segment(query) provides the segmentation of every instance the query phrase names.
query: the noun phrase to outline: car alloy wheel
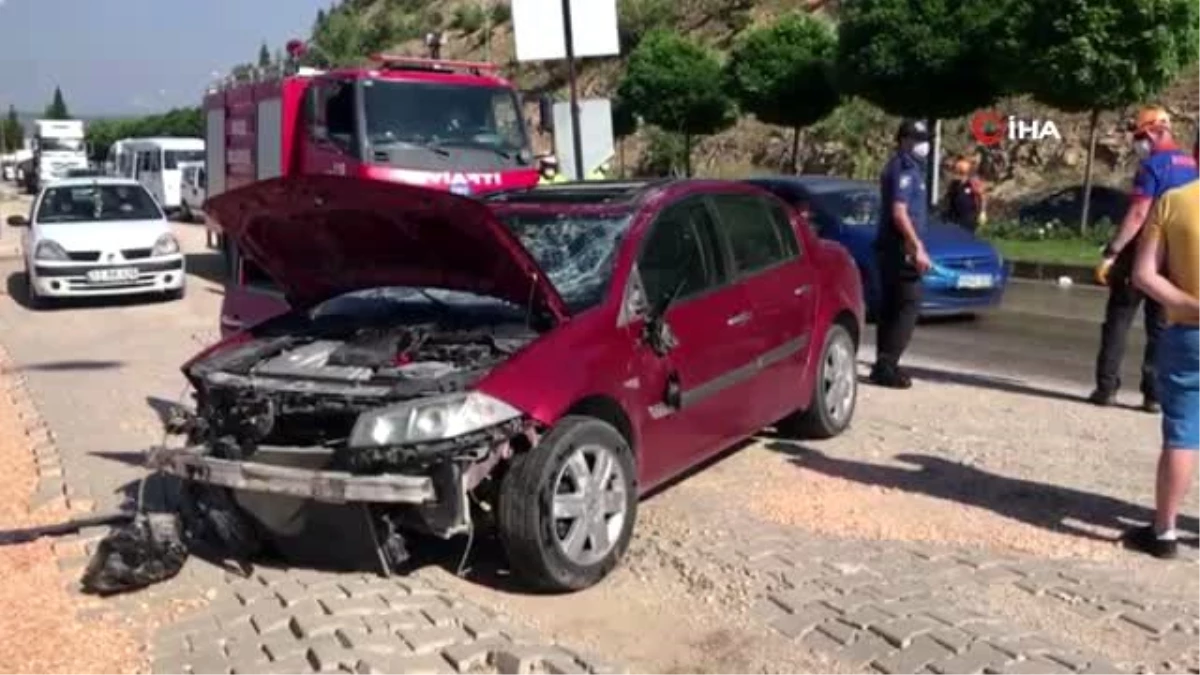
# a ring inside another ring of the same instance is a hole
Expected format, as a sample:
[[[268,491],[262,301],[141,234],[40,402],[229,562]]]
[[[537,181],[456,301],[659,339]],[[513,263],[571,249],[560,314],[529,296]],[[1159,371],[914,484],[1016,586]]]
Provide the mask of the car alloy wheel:
[[[589,416],[567,416],[559,420],[534,447],[513,457],[501,481],[497,515],[498,534],[507,553],[512,573],[534,588],[556,592],[580,590],[596,584],[615,568],[629,545],[637,513],[636,469],[628,442],[610,423]]]
[[[609,448],[598,445],[587,445],[577,448],[562,466],[555,481],[552,502],[553,527],[557,545],[567,559],[580,566],[593,565],[609,553],[616,544],[624,527],[627,512],[624,470]]]
[[[838,435],[849,426],[855,409],[857,392],[856,342],[844,325],[834,323],[829,326],[818,358],[810,403],[806,409],[797,411],[780,422],[778,430],[782,433],[803,438],[825,439]]]
[[[853,410],[856,396],[857,376],[850,340],[839,340],[832,341],[824,355],[824,362],[821,375],[824,392],[823,401],[831,421],[838,427],[844,426]]]

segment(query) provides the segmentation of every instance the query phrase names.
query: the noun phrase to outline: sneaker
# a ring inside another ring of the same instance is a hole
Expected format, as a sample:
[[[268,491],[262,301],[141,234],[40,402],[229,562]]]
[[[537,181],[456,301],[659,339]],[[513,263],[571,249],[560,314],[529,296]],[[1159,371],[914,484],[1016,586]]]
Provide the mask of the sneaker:
[[[898,368],[892,367],[882,367],[876,366],[872,371],[869,378],[870,382],[878,386],[895,389],[909,389],[913,385],[910,377]]]
[[[1142,410],[1148,413],[1156,414],[1161,412],[1161,406],[1159,402],[1153,398],[1145,397],[1143,400]]]
[[[1088,396],[1087,401],[1095,405],[1103,407],[1112,405],[1114,401],[1115,397],[1114,393],[1105,391],[1100,389],[1096,389]]]
[[[1178,557],[1178,540],[1168,540],[1160,539],[1151,525],[1130,529],[1123,535],[1122,540],[1126,547],[1142,552],[1161,559],[1172,559]]]

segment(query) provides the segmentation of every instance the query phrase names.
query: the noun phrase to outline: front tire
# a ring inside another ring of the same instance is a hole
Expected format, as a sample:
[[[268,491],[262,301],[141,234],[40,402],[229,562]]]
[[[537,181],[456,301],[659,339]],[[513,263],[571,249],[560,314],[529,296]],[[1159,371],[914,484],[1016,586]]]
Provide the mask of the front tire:
[[[539,590],[559,592],[580,590],[596,584],[614,569],[628,548],[636,518],[638,500],[634,462],[629,445],[614,427],[596,418],[569,415],[558,422],[536,447],[513,458],[500,488],[498,530],[514,575]]]
[[[795,434],[805,438],[826,439],[839,435],[847,428],[852,420],[857,398],[857,374],[856,359],[857,345],[848,330],[842,325],[835,323],[830,326],[825,338],[815,379],[811,402],[807,409],[794,414],[781,424],[789,434]]]

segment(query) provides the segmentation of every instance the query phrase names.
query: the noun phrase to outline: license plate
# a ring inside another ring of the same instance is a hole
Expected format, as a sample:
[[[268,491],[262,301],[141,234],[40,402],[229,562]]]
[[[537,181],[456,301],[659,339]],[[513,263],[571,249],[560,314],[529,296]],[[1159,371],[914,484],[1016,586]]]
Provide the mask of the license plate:
[[[957,283],[957,288],[970,289],[992,288],[993,284],[993,276],[989,274],[964,274],[958,276]]]
[[[115,282],[136,280],[138,276],[138,270],[135,268],[113,268],[111,269],[104,269],[92,270],[87,273],[87,279],[92,282]]]

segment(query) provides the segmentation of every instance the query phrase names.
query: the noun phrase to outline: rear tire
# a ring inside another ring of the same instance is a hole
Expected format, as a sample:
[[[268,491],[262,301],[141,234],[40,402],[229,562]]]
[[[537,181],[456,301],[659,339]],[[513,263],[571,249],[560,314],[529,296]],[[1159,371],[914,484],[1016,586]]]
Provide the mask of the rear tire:
[[[843,432],[851,423],[857,399],[857,373],[856,358],[857,346],[848,330],[842,325],[835,323],[828,328],[814,380],[814,389],[809,407],[790,416],[780,423],[780,428],[787,434],[805,438],[824,439],[831,438]]]
[[[538,590],[557,592],[581,590],[597,583],[615,569],[628,547],[636,518],[638,500],[634,463],[629,445],[614,427],[596,418],[570,415],[560,420],[535,448],[514,457],[501,483],[498,514],[498,531],[514,575]]]

